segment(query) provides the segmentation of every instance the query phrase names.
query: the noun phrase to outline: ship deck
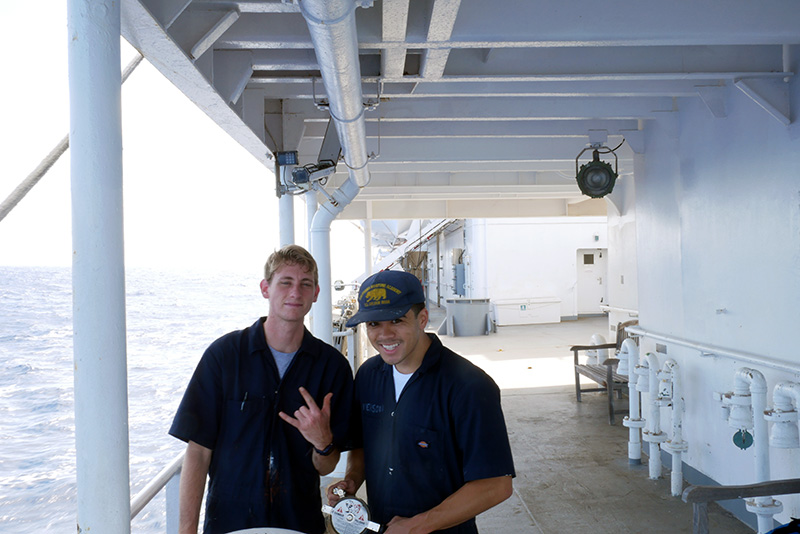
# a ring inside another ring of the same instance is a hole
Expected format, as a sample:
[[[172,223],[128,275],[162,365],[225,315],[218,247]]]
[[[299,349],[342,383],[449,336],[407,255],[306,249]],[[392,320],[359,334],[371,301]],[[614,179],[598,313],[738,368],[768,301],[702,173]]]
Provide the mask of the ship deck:
[[[503,407],[515,461],[516,473],[513,497],[477,517],[480,531],[501,534],[553,534],[563,532],[678,534],[692,532],[692,506],[670,495],[669,463],[664,465],[664,475],[658,480],[649,480],[646,453],[640,465],[629,465],[627,454],[628,429],[621,424],[621,415],[614,426],[608,424],[605,393],[584,394],[582,403],[576,403],[570,346],[587,343],[593,333],[607,334],[607,318],[593,317],[553,324],[498,327],[498,332],[487,336],[452,337],[440,336],[444,344],[469,359],[489,373],[502,389]],[[712,502],[709,508],[709,531],[730,534],[750,534],[754,530]]]

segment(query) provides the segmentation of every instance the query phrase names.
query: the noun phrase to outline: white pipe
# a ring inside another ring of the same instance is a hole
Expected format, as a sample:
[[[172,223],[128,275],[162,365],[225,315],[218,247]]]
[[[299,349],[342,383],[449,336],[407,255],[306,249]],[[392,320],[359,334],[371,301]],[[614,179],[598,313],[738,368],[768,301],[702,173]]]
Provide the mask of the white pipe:
[[[753,441],[755,461],[755,483],[770,481],[769,465],[769,453],[767,423],[763,416],[766,409],[767,387],[763,374],[756,370],[744,367],[737,370],[734,380],[734,395],[745,396],[749,394],[751,402],[753,418]],[[757,514],[759,534],[765,533],[773,529],[773,514],[779,512],[780,503],[767,496],[755,498],[747,503],[747,510]]]
[[[332,304],[330,250],[330,231],[331,223],[347,204],[351,202],[359,192],[359,188],[350,176],[332,195],[336,204],[330,201],[320,205],[313,219],[311,230],[311,251],[318,263],[320,291],[314,309],[312,332],[316,337],[330,344],[332,340]]]
[[[280,196],[278,204],[279,212],[279,228],[280,248],[295,243],[294,212],[294,197],[289,194],[285,193]],[[289,172],[289,168],[285,166],[278,167],[281,177],[281,183],[286,184],[285,176]]]
[[[649,412],[646,422],[646,426],[642,436],[644,441],[649,442],[649,478],[654,480],[660,478],[662,469],[662,464],[660,455],[659,444],[666,440],[666,435],[661,431],[660,424],[660,406],[658,400],[658,380],[657,375],[659,366],[657,357],[652,353],[647,353],[645,357],[647,361],[648,375],[648,386]]]
[[[622,344],[620,352],[620,368],[622,364],[623,357],[627,362],[627,373],[629,377],[628,383],[629,393],[629,415],[623,419],[623,426],[629,427],[628,457],[629,459],[629,464],[637,465],[641,464],[641,430],[646,422],[641,418],[640,397],[637,387],[638,374],[636,372],[636,364],[639,360],[639,354],[638,347],[632,339],[625,339]]]
[[[588,363],[591,364],[602,364],[608,357],[608,349],[592,349],[594,350],[587,351]],[[593,345],[593,346],[606,344],[607,342],[605,338],[601,334],[595,333],[590,337],[589,345]]]
[[[329,101],[329,111],[336,127],[343,151],[345,163],[350,170],[350,178],[360,187],[364,187],[369,181],[369,174],[367,168],[368,158],[366,146],[366,131],[357,38],[355,15],[356,3],[352,0],[304,0],[299,3],[301,12],[308,26]]]
[[[125,301],[122,164],[120,45],[120,3],[114,0],[68,0],[68,42],[71,161],[73,317],[74,388],[77,489],[77,532],[105,532],[123,534],[130,532],[130,506]]]
[[[311,234],[310,234],[313,222],[313,219],[316,213],[318,206],[317,195],[316,191],[312,190],[303,195],[305,202],[306,212],[307,232],[306,239],[310,248],[311,238]]]
[[[364,272],[366,277],[370,276],[373,272],[372,247],[372,222],[371,218],[366,218],[364,222]]]
[[[793,382],[780,382],[773,388],[773,398],[774,408],[769,413],[769,420],[773,421],[773,433],[770,437],[770,441],[773,446],[783,448],[795,448],[800,446],[800,419],[797,412],[800,407],[800,384]],[[794,426],[782,431],[781,430],[788,425]],[[778,440],[772,440],[778,435]]]
[[[669,359],[663,364],[662,374],[666,376],[671,388],[668,394],[672,410],[672,430],[670,438],[661,447],[672,454],[671,487],[671,494],[676,497],[681,496],[683,489],[682,460],[682,454],[687,451],[688,447],[682,436],[682,420],[684,409],[684,401],[682,395],[682,383],[680,378],[679,367],[675,360]]]
[[[349,170],[349,178],[332,196],[334,200],[321,205],[314,216],[310,232],[310,248],[317,261],[320,272],[320,291],[314,309],[312,331],[319,339],[332,343],[332,315],[330,229],[332,221],[369,181],[368,160],[366,145],[366,132],[355,16],[356,3],[351,0],[303,0],[299,5],[308,26],[329,101],[329,110],[335,125],[344,156],[345,163]]]
[[[767,424],[763,416],[766,406],[767,386],[763,374],[756,370],[748,368],[741,368],[736,371],[734,382],[734,393],[742,395],[750,394],[753,414],[753,432],[755,459],[755,469],[756,483],[769,481],[769,457],[767,443]]]
[[[619,363],[617,369],[617,373],[622,375],[629,376],[633,367],[632,362],[638,361],[638,347],[632,339],[628,338],[623,341],[620,347],[620,350],[617,356]]]
[[[779,370],[786,371],[795,375],[800,375],[800,367],[761,356],[750,353],[723,348],[712,345],[698,343],[673,336],[665,335],[647,331],[638,326],[629,326],[625,330],[630,334],[656,340],[672,343],[699,351],[702,357],[719,356],[740,361],[744,361]]]
[[[308,250],[312,252],[313,256],[311,231],[313,224],[313,219],[316,213],[318,204],[316,191],[312,189],[304,194],[303,197],[305,201],[306,215],[306,237],[305,235]],[[314,331],[314,322],[316,310],[313,308],[307,317],[309,322],[308,321],[309,330]],[[318,265],[318,273],[319,271],[319,261],[317,261]],[[330,261],[329,257],[326,261]]]

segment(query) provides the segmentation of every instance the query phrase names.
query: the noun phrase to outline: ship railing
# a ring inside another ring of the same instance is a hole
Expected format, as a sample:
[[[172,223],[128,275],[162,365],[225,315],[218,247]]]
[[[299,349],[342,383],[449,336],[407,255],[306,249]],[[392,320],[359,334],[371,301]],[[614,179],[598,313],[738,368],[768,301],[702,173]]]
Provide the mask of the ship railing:
[[[166,534],[177,534],[179,517],[179,488],[181,471],[184,455],[183,451],[168,464],[141,490],[131,499],[131,521],[135,518],[152,500],[161,490],[165,488],[166,510]]]

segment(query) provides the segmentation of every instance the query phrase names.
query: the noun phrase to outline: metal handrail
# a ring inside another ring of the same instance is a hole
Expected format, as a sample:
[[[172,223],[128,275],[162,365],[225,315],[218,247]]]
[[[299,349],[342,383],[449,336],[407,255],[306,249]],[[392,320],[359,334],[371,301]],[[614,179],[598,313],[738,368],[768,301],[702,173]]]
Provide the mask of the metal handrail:
[[[600,305],[600,309],[604,311],[612,311],[626,313],[632,317],[638,317],[638,310],[624,308],[608,305]]]
[[[161,491],[173,477],[181,471],[184,456],[185,452],[182,452],[177,456],[165,467],[141,490],[132,498],[130,507],[131,509],[131,520],[136,517],[141,510]]]
[[[753,363],[783,371],[787,371],[796,375],[800,375],[800,368],[787,362],[783,362],[759,355],[712,345],[700,343],[670,335],[666,335],[646,330],[639,326],[630,326],[626,328],[628,334],[676,344],[681,346],[699,351],[702,357],[708,357],[715,356]]]
[[[41,179],[66,151],[69,147],[69,134],[67,134],[62,139],[39,164],[15,189],[0,205],[0,220],[1,222]],[[125,82],[133,71],[139,64],[143,60],[143,56],[139,53],[127,66],[124,70],[121,76],[121,84]]]

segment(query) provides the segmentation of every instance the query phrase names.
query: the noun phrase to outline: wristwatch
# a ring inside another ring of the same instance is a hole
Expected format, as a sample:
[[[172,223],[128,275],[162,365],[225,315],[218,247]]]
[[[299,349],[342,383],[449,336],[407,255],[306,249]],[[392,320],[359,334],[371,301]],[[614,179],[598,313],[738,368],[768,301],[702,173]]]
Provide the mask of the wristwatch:
[[[327,446],[321,450],[314,447],[314,451],[319,455],[322,456],[326,456],[330,455],[333,451],[335,447],[333,442],[332,442]]]

